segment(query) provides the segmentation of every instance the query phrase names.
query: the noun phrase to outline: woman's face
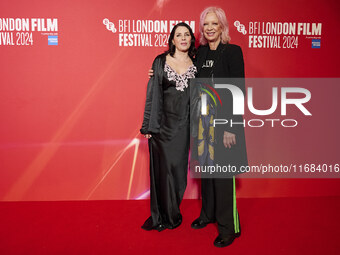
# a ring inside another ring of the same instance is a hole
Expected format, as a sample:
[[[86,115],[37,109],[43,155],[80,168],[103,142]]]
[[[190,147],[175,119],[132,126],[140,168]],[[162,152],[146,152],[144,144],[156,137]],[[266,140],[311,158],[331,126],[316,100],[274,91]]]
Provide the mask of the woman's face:
[[[217,16],[215,13],[211,12],[206,15],[203,26],[203,30],[204,36],[207,40],[209,42],[217,42],[221,37],[222,29]]]
[[[172,42],[176,48],[176,52],[177,50],[180,51],[185,52],[189,50],[191,43],[191,39],[192,39],[189,31],[188,28],[187,28],[183,26],[180,26],[176,28],[173,40],[172,41]]]

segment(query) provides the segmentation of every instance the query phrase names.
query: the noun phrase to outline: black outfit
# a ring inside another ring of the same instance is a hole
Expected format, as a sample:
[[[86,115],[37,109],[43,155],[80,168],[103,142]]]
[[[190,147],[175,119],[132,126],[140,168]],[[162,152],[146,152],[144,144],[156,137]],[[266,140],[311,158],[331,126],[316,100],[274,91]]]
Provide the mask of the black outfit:
[[[164,70],[166,58],[166,54],[162,54],[157,56],[153,63],[154,76],[150,78],[148,85],[146,102],[141,134],[150,134],[153,136],[149,139],[150,167],[150,194],[151,216],[142,227],[146,230],[145,226],[150,225],[155,228],[160,225],[171,229],[180,225],[182,218],[179,207],[185,191],[187,183],[188,154],[189,150],[189,89],[185,87],[179,88],[175,80],[169,80],[168,73]],[[195,67],[191,66],[186,73],[194,76]],[[176,78],[176,73],[172,70],[172,78]],[[179,74],[176,79],[181,79]],[[184,80],[182,80],[182,85],[184,84]]]
[[[217,221],[219,233],[221,237],[239,233],[240,231],[239,218],[236,206],[235,181],[235,176],[229,178],[202,178],[201,193],[202,191],[202,209],[199,219],[203,222],[208,223]],[[201,46],[198,50],[197,58],[198,78],[244,78],[244,65],[242,51],[239,46],[231,44],[224,44],[220,43],[218,47],[215,51],[211,51],[209,46]],[[241,124],[231,127],[228,125],[221,125],[215,127],[215,150],[224,153],[215,153],[215,157],[214,161],[224,165],[232,164],[238,168],[243,165],[248,165],[247,161],[244,128]],[[231,93],[220,93],[221,98],[223,103],[223,107],[217,108],[217,119],[233,119],[233,121],[242,122],[244,118],[240,115],[233,116],[232,111],[232,98]],[[236,144],[230,149],[225,148],[223,144],[223,136],[225,130],[236,135]],[[240,88],[244,93],[246,85],[239,79],[233,84]]]

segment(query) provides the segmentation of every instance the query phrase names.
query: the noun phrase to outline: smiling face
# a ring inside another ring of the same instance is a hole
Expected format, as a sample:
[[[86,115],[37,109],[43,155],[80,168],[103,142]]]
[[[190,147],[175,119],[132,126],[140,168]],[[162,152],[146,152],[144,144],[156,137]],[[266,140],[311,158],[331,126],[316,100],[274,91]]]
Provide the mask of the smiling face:
[[[182,26],[178,26],[176,29],[173,40],[172,41],[173,44],[176,48],[176,52],[177,50],[180,51],[185,52],[189,50],[191,43],[191,37],[190,32],[187,27]]]
[[[209,42],[217,42],[220,40],[222,32],[222,28],[218,18],[216,14],[212,12],[209,12],[206,16],[204,20],[203,29],[204,36],[207,40]]]

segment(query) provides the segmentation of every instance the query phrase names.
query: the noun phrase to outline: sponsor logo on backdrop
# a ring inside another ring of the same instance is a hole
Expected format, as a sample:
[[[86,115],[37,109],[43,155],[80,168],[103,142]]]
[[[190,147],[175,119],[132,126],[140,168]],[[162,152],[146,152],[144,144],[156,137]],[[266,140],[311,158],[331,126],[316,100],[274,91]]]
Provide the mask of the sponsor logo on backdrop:
[[[248,36],[248,48],[264,49],[268,48],[277,49],[298,49],[300,40],[308,39],[308,40],[312,39],[312,44],[312,48],[320,48],[320,43],[322,32],[322,23],[313,23],[291,22],[270,22],[250,21],[247,27],[238,20],[234,22],[234,26],[236,27],[238,32]],[[314,39],[316,43],[313,43]]]
[[[48,45],[58,45],[58,36],[57,35],[55,36],[49,35],[48,38]]]
[[[312,48],[321,48],[321,40],[319,39],[312,39]]]
[[[0,46],[32,46],[34,43],[34,37],[36,34],[36,32],[41,32],[40,35],[47,35],[47,41],[48,45],[58,45],[58,19],[54,18],[53,19],[49,18],[0,18]]]
[[[121,47],[167,47],[168,43],[168,39],[172,28],[178,23],[183,21],[176,20],[129,20],[121,19],[113,21],[107,18],[103,18],[103,24],[105,25],[107,30],[115,34],[114,40],[118,40],[117,45]],[[186,23],[192,28],[193,32],[195,32],[195,21],[184,21]]]

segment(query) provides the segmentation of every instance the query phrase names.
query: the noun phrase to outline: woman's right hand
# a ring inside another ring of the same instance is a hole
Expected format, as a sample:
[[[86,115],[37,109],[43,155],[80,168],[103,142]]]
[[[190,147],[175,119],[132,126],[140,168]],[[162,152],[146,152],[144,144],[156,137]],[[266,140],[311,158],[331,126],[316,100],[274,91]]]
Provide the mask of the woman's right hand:
[[[150,134],[145,134],[144,137],[148,139],[149,139],[153,136]]]
[[[153,70],[151,68],[148,72],[149,79],[150,78],[153,76]]]
[[[230,148],[233,146],[231,145],[236,145],[236,138],[235,134],[225,131],[224,130],[223,143],[226,148]]]

